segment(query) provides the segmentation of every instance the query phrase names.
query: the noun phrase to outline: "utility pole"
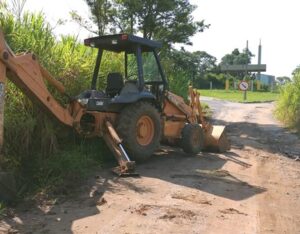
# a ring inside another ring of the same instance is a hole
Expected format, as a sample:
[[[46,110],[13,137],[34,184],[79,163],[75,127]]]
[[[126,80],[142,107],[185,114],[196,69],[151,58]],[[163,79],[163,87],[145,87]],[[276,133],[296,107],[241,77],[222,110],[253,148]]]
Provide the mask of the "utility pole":
[[[258,53],[258,65],[261,65],[261,54],[262,50],[261,41],[261,38],[259,42]],[[257,78],[257,82],[259,81],[260,83],[261,79],[261,73],[262,72],[258,71]],[[257,90],[258,88],[258,86],[260,90],[260,85],[261,84],[257,85]]]

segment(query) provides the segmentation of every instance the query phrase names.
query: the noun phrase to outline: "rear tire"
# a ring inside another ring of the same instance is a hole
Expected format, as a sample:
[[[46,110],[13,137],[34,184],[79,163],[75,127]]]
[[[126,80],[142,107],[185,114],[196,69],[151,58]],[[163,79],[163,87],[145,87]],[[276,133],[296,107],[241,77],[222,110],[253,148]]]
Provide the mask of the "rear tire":
[[[186,124],[182,131],[181,145],[184,152],[190,154],[196,154],[200,152],[204,147],[204,136],[203,129],[197,124]]]
[[[133,104],[126,107],[122,110],[119,116],[117,126],[117,131],[120,136],[123,140],[123,143],[128,153],[129,157],[137,161],[143,161],[147,159],[158,149],[161,137],[161,127],[160,116],[157,110],[154,106],[147,102],[140,102]]]

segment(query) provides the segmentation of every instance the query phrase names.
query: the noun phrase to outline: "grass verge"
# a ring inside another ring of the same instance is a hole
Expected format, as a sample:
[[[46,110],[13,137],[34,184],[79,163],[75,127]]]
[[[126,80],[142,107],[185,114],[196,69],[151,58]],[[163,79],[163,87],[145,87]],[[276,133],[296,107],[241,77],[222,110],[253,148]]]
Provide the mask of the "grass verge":
[[[242,91],[234,90],[227,90],[229,91],[223,90],[213,90],[202,89],[198,90],[202,96],[212,97],[225,100],[237,102],[243,102],[244,95]],[[257,102],[262,102],[275,101],[277,100],[279,95],[278,93],[268,92],[258,91],[254,92],[248,91],[247,94],[247,98],[246,102],[248,103]]]
[[[0,220],[1,218],[1,217],[5,215],[6,207],[7,206],[3,205],[5,204],[0,202]]]
[[[103,165],[111,162],[113,158],[110,152],[103,141],[100,139],[79,139],[74,143],[68,143],[55,153],[47,157],[37,154],[33,154],[21,160],[18,167],[12,166],[15,171],[15,175],[17,187],[17,196],[19,201],[26,197],[30,197],[41,192],[49,194],[69,195],[72,191],[72,189],[77,187],[81,181],[86,178],[92,172],[96,169],[101,169]],[[0,203],[0,215],[2,209]]]
[[[300,133],[300,68],[298,72],[297,69],[293,76],[293,81],[281,87],[280,92],[279,99],[277,103],[275,113],[277,118],[281,121],[288,127],[298,130],[298,133]]]

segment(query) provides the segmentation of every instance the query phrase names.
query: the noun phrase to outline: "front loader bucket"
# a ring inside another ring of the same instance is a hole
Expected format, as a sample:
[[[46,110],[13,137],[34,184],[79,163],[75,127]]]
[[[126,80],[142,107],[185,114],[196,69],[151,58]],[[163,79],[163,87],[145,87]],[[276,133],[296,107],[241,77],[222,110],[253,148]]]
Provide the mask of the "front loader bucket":
[[[226,126],[218,125],[212,125],[208,131],[204,131],[204,135],[205,139],[204,148],[205,151],[214,152],[224,152],[228,150],[230,150],[230,144],[227,138],[225,130]]]

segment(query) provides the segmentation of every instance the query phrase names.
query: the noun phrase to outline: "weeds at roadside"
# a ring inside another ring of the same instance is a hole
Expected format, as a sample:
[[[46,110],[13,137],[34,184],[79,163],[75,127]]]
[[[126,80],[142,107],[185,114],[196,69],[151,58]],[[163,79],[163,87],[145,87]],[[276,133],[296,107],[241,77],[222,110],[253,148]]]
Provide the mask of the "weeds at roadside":
[[[4,216],[6,211],[6,206],[2,203],[0,201],[0,218]]]
[[[93,168],[101,168],[106,161],[110,160],[105,156],[111,154],[101,139],[89,139],[87,141],[80,139],[77,144],[70,144],[64,148],[64,149],[48,158],[38,163],[33,164],[30,170],[24,172],[25,179],[17,182],[23,185],[19,187],[19,194],[25,194],[31,191],[42,191],[48,193],[48,192],[58,194],[66,195],[70,193],[70,189],[76,188],[81,181],[89,175]],[[24,167],[28,169],[29,165]]]
[[[64,127],[51,119],[34,103],[29,100],[13,83],[8,81],[6,87],[6,100],[4,124],[5,132],[4,150],[5,160],[2,168],[13,173],[16,179],[19,199],[41,190],[51,192],[78,182],[87,175],[92,168],[103,164],[105,154],[107,154],[106,146],[98,139],[93,140],[75,139],[74,134],[65,133]],[[30,51],[36,55],[40,63],[56,78],[66,87],[67,94],[71,96],[76,95],[89,86],[96,55],[96,50],[86,47],[73,36],[62,36],[59,41],[54,34],[52,28],[42,13],[24,13],[20,19],[16,19],[13,14],[4,9],[0,3],[0,25],[5,35],[5,39],[15,53]],[[106,74],[108,67],[120,68],[121,55],[111,58],[112,54],[106,54],[103,60],[107,62],[102,67],[102,73]],[[66,104],[66,98],[50,89],[50,91],[61,104]],[[99,79],[99,89],[103,87],[104,79]]]
[[[278,102],[277,103],[275,113],[278,119],[282,121],[285,125],[291,128],[297,129],[300,134],[300,68],[298,71],[294,73],[293,81],[287,84],[281,88]]]

